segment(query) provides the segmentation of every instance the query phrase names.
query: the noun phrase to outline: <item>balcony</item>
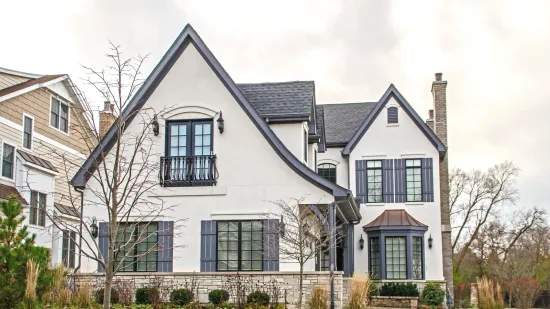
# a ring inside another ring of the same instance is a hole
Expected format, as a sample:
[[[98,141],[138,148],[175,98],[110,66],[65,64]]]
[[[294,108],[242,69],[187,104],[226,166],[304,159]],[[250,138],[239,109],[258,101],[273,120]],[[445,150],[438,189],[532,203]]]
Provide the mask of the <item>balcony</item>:
[[[216,185],[216,181],[218,177],[218,172],[216,166],[216,155],[200,155],[196,156],[183,156],[161,157],[160,176],[160,185],[164,187],[204,186],[211,186]]]

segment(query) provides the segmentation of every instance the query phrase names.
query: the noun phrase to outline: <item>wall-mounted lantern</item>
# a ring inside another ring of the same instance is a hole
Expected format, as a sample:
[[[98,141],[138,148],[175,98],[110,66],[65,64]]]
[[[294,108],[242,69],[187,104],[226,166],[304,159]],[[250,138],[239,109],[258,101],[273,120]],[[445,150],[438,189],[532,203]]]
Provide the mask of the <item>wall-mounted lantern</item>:
[[[431,234],[430,235],[428,239],[428,245],[430,249],[432,248],[433,240]]]
[[[364,240],[362,234],[361,235],[359,241],[359,246],[361,250],[364,248]]]
[[[217,120],[219,132],[222,133],[224,132],[224,120],[222,116],[222,112],[220,110],[220,114]]]
[[[96,217],[93,217],[92,219],[92,223],[90,225],[90,229],[91,235],[94,239],[98,237],[98,229]]]
[[[155,136],[158,136],[159,134],[159,123],[157,119],[157,115],[155,114],[151,123],[152,129]]]
[[[306,234],[310,232],[310,227],[308,223],[306,222],[304,222],[303,227],[303,232]]]

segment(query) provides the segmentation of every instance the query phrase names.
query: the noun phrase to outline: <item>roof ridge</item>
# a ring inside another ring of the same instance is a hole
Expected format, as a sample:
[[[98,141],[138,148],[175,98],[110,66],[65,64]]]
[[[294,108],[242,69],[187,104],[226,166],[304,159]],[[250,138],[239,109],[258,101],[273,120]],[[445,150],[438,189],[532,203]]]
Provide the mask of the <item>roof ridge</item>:
[[[346,105],[363,104],[375,104],[378,102],[352,102],[344,103],[346,102],[343,102],[339,103],[330,103],[316,104],[319,106],[332,105],[330,106],[341,105]]]
[[[59,74],[55,75],[45,75],[38,78],[32,78],[26,81],[10,86],[0,90],[0,97],[9,94],[32,86],[38,84],[45,82],[48,82],[60,77],[67,76],[67,74]]]
[[[255,82],[239,83],[241,82],[236,83],[238,86],[243,85],[268,85],[281,84],[300,83],[314,83],[314,80],[293,80],[295,81],[290,81],[272,82]]]
[[[7,68],[1,67],[0,68],[0,73],[8,74],[9,75],[13,75],[17,76],[31,79],[35,78],[39,78],[45,76],[44,74],[39,74],[24,72]]]

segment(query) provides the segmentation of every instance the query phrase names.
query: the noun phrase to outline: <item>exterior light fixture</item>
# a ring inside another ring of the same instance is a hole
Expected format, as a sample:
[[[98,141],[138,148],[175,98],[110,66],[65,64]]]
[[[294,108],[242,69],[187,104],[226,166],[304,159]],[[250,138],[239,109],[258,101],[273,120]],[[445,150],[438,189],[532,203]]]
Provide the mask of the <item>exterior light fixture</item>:
[[[222,133],[224,132],[224,120],[222,116],[222,112],[220,110],[220,114],[217,120],[219,132]]]
[[[306,221],[303,225],[303,232],[305,233],[309,233],[310,229],[310,227],[308,223]]]
[[[432,248],[433,240],[431,234],[430,235],[428,239],[428,245],[430,249]]]
[[[279,233],[281,238],[284,238],[285,234],[285,225],[284,220],[282,215],[281,214],[279,229]]]
[[[98,237],[98,229],[96,217],[93,217],[92,220],[92,224],[91,222],[90,229],[91,235],[94,239]]]
[[[155,114],[151,123],[152,129],[155,136],[158,136],[159,134],[159,123],[157,119],[157,115]]]
[[[363,238],[362,233],[359,240],[359,246],[361,250],[364,248],[364,242],[365,242]]]

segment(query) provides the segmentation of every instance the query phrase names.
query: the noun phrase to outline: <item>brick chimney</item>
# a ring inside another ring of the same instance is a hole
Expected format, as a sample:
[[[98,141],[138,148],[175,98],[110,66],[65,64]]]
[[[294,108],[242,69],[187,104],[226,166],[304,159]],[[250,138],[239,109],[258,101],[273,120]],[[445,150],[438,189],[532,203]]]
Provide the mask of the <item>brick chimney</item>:
[[[105,135],[116,119],[113,111],[114,109],[114,104],[110,103],[109,101],[105,101],[104,104],[104,108],[103,110],[99,112],[99,137],[100,139]]]
[[[440,194],[441,225],[442,233],[443,269],[443,273],[450,293],[454,296],[453,289],[452,258],[451,231],[449,205],[449,179],[448,156],[448,150],[444,158],[440,159],[439,166]],[[430,111],[430,117],[427,121],[428,126],[431,122],[435,133],[444,145],[448,147],[447,124],[447,116],[446,95],[447,81],[442,80],[442,73],[435,73],[435,81],[432,82],[432,87],[431,91],[433,96],[434,109]]]

